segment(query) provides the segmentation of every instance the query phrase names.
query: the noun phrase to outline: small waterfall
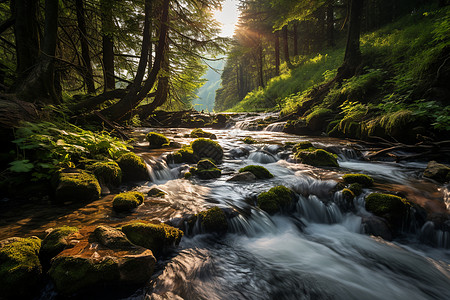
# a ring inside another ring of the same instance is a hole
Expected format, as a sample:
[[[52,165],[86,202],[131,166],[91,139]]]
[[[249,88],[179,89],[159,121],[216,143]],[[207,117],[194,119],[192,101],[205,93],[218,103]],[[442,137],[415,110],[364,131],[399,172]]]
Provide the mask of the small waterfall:
[[[292,184],[292,188],[296,193],[307,196],[311,194],[316,195],[320,197],[328,197],[331,191],[337,184],[334,180],[321,180],[315,179],[309,176],[302,175],[301,173],[297,172],[296,175],[297,176],[295,180]]]
[[[249,159],[254,161],[255,162],[263,164],[267,164],[275,162],[279,160],[272,154],[266,151],[263,150],[261,151],[252,152],[249,156]]]
[[[234,127],[237,129],[252,131],[255,131],[262,130],[262,128],[257,122],[253,121],[237,121]]]
[[[168,166],[165,160],[161,159],[157,160],[151,160],[147,162],[147,167],[150,177],[151,181],[155,182],[160,181],[165,181],[173,179],[177,178],[176,177],[171,171],[171,170]]]
[[[297,210],[301,217],[310,222],[331,224],[333,223],[337,223],[342,222],[343,216],[338,206],[333,202],[327,205],[322,202],[317,196],[311,195],[307,198],[300,195],[299,200],[297,204]]]
[[[268,126],[264,128],[264,131],[277,132],[282,132],[286,123],[287,122],[276,122],[278,123],[273,123],[268,125]]]
[[[422,227],[420,231],[419,237],[422,242],[429,244],[436,247],[444,248],[449,249],[450,247],[450,231],[445,231],[440,229],[436,229],[435,226],[434,222],[430,221],[427,221]]]
[[[228,220],[228,223],[230,228],[230,232],[237,233],[242,233],[250,237],[258,236],[256,235],[260,234],[275,233],[277,229],[271,218],[263,211],[255,209],[251,211],[251,215],[247,217],[240,214],[237,216]]]

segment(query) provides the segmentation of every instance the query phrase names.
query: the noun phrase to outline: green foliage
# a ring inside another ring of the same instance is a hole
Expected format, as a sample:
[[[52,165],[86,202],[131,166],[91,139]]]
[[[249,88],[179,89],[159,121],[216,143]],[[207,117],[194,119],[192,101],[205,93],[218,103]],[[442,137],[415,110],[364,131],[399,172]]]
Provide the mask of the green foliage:
[[[239,173],[246,172],[250,172],[254,175],[259,179],[269,179],[274,177],[274,175],[267,170],[267,169],[262,166],[256,165],[250,165],[245,167],[244,167],[239,170]]]
[[[374,182],[373,178],[367,175],[363,174],[347,174],[343,176],[343,179],[346,184],[355,184],[355,183],[359,184],[364,187],[370,187],[372,186]]]
[[[431,119],[431,124],[437,129],[441,130],[450,131],[450,106],[441,104],[436,101],[422,101],[422,100],[414,103],[409,106],[409,108],[412,112],[412,114],[418,117],[424,118],[425,117]]]
[[[154,132],[149,132],[146,136],[146,138],[149,143],[149,147],[152,149],[157,149],[168,146],[170,142],[169,139],[162,134]]]

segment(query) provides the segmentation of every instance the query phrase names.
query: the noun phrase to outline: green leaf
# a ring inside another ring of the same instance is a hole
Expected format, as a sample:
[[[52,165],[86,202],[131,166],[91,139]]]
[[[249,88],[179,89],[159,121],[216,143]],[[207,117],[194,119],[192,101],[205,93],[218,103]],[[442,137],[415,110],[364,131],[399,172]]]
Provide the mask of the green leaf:
[[[33,164],[28,161],[30,160],[19,160],[8,163],[12,166],[8,168],[13,172],[16,172],[21,173],[28,172],[32,170],[34,166]]]

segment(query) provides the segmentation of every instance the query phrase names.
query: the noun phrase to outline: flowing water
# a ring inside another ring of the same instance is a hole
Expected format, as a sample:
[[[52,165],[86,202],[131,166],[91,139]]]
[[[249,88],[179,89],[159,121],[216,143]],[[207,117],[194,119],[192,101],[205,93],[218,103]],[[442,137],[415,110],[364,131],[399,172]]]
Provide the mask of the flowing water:
[[[450,203],[449,187],[438,185],[420,178],[426,163],[417,162],[411,163],[367,162],[357,147],[347,141],[322,137],[302,137],[282,133],[278,124],[257,132],[248,120],[241,120],[234,127],[224,130],[208,130],[216,135],[226,155],[221,165],[222,177],[215,180],[181,179],[182,173],[188,171],[189,165],[167,163],[164,159],[166,153],[143,154],[148,164],[152,181],[140,183],[135,189],[145,192],[154,187],[160,188],[168,194],[164,198],[148,201],[128,217],[111,214],[110,199],[101,200],[89,208],[90,213],[83,213],[83,208],[74,208],[74,212],[52,220],[45,225],[70,224],[112,224],[138,218],[159,221],[169,221],[215,206],[233,210],[235,217],[229,219],[229,233],[222,237],[202,233],[198,228],[184,236],[178,249],[160,263],[160,267],[149,286],[138,289],[129,299],[389,299],[450,299],[450,233],[435,228],[431,221],[420,227],[414,226],[414,220],[410,220],[403,236],[392,242],[364,234],[363,218],[370,215],[364,208],[364,198],[371,190],[364,189],[363,194],[354,200],[356,209],[350,212],[342,208],[342,194],[333,190],[342,175],[349,172],[362,172],[373,176],[377,183],[372,190],[396,191],[434,212],[447,213]],[[338,154],[340,167],[324,169],[296,163],[289,158],[289,152],[284,149],[285,142],[300,142],[308,139],[313,145],[323,147]],[[296,207],[290,213],[271,216],[253,206],[259,193],[281,184],[295,191],[297,199]],[[226,181],[241,168],[251,164],[262,165],[275,175],[273,179],[250,182],[232,182]],[[189,143],[192,139],[183,137],[190,129],[158,130],[179,143]],[[251,145],[243,144],[242,139],[248,135],[261,143]],[[134,132],[139,139],[151,129],[143,128]],[[32,234],[46,227],[42,225],[29,228]],[[51,289],[42,295],[41,299],[52,298]],[[108,295],[109,299],[124,298],[117,295]],[[9,227],[12,232],[23,232],[15,227]]]

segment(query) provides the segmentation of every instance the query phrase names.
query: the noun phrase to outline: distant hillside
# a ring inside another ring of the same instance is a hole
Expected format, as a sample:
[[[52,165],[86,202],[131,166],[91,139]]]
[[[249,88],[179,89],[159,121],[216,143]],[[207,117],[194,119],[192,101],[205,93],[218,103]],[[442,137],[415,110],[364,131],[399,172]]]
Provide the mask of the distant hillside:
[[[194,109],[200,111],[204,110],[205,111],[212,112],[214,108],[216,90],[220,87],[221,83],[221,76],[224,66],[225,62],[225,58],[222,60],[214,61],[207,63],[212,67],[218,71],[209,68],[206,74],[202,78],[208,81],[198,90],[197,94],[198,98],[193,101]]]

